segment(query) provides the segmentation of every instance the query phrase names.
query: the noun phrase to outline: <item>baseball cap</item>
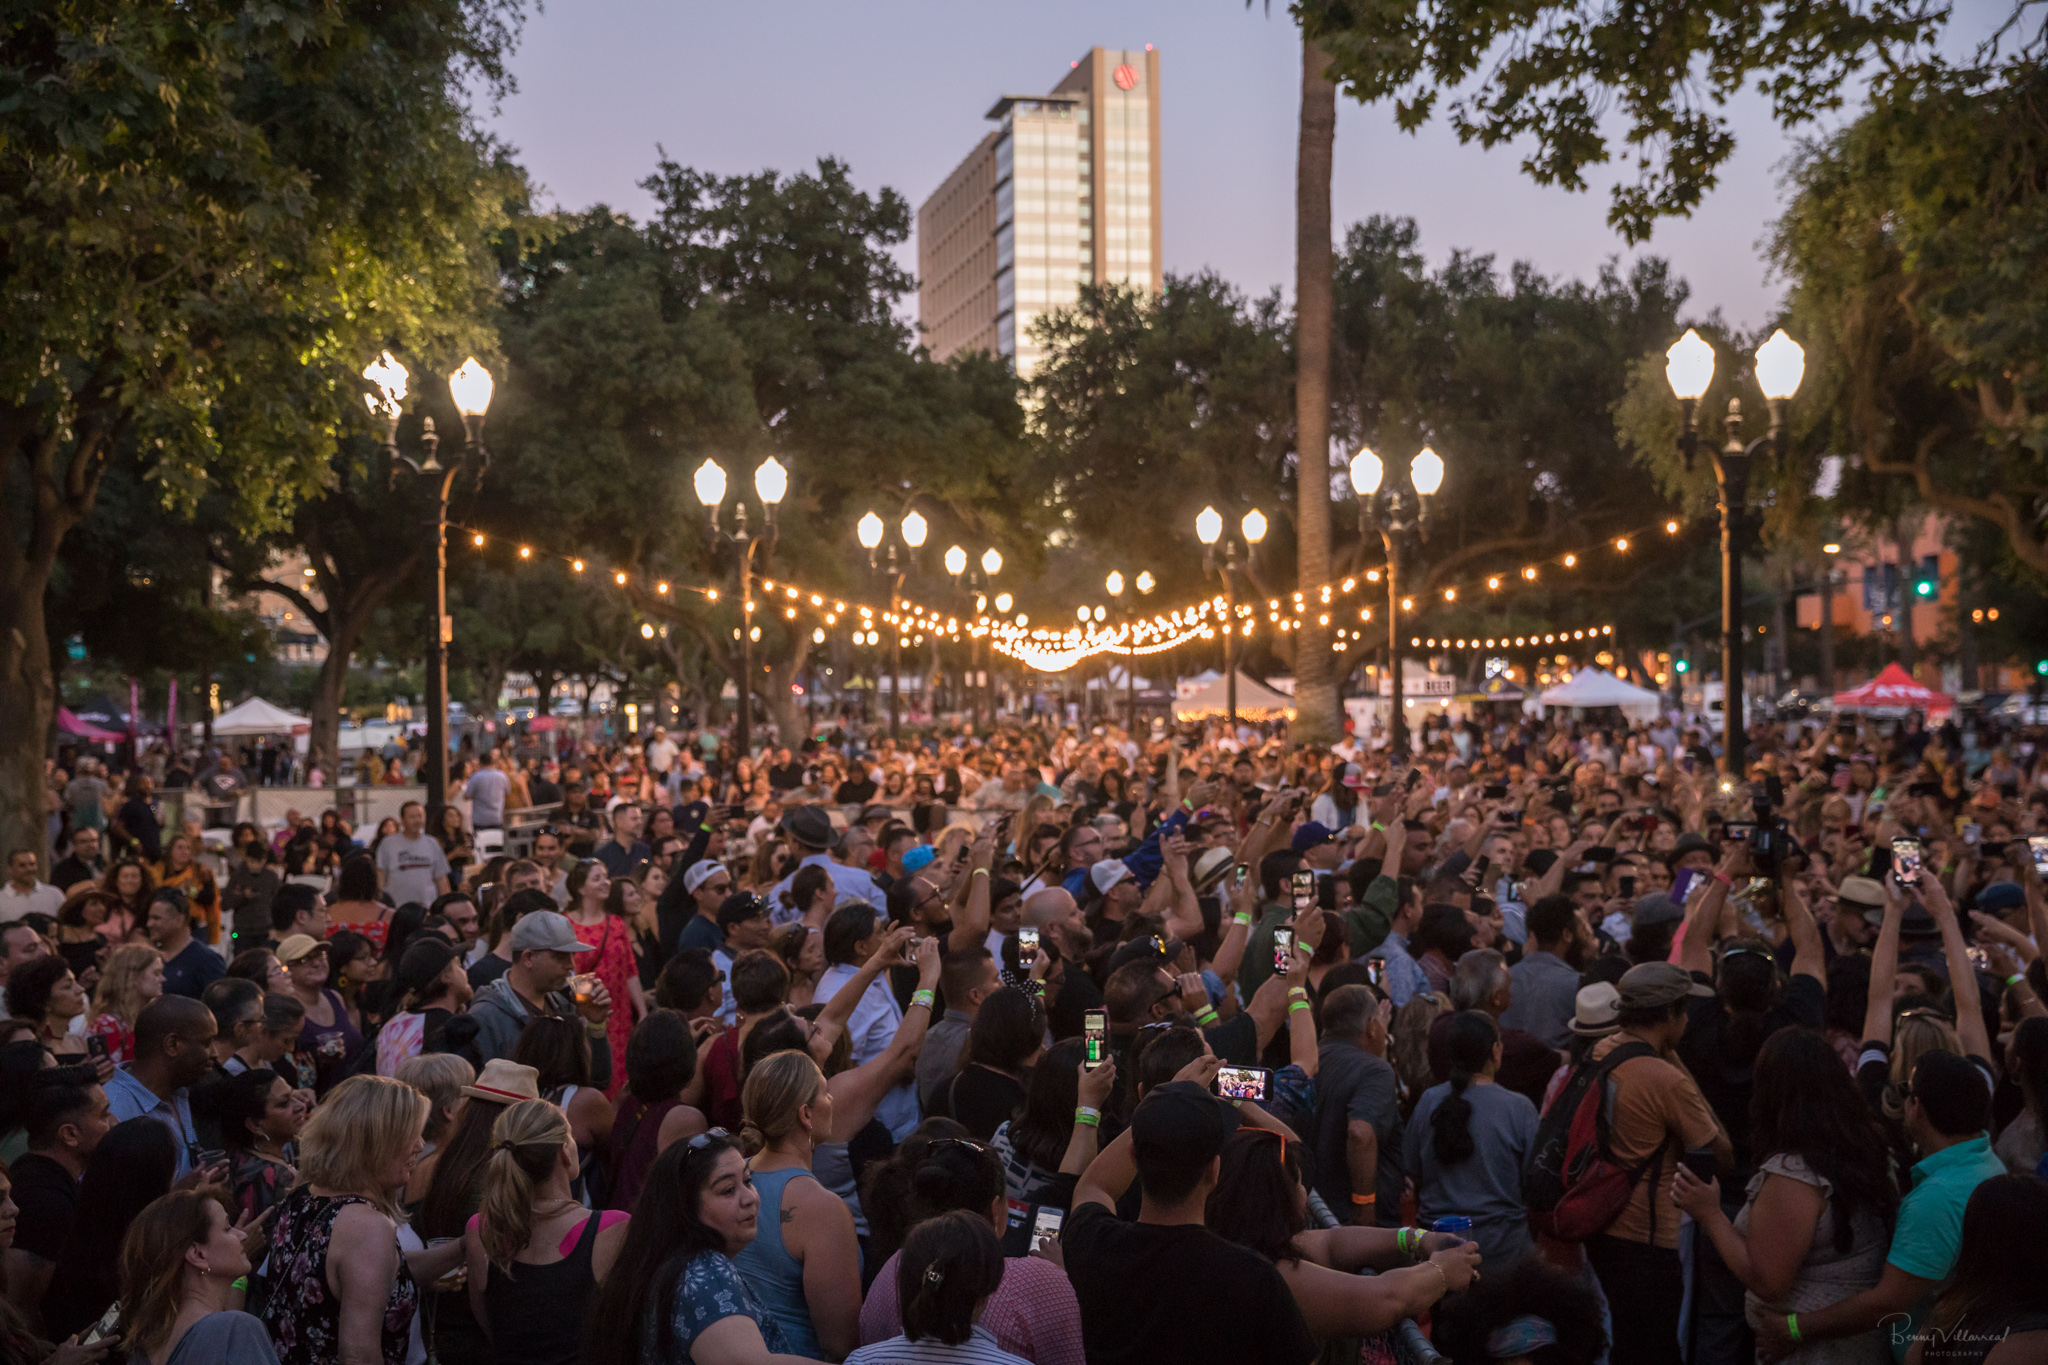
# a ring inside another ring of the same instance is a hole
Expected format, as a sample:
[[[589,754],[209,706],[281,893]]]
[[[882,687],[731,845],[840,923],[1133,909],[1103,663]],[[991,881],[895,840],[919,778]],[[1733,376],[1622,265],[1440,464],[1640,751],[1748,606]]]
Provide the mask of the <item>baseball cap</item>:
[[[733,926],[769,913],[769,904],[762,896],[750,891],[741,891],[728,896],[719,906],[716,915],[717,925],[722,932]]]
[[[706,858],[692,864],[683,875],[684,890],[688,893],[694,894],[704,883],[716,875],[726,873],[727,869],[718,860]]]
[[[1177,939],[1168,940],[1155,933],[1129,940],[1119,945],[1109,959],[1108,970],[1110,974],[1133,961],[1150,960],[1163,966],[1177,959],[1184,945]]]
[[[914,873],[931,864],[937,857],[935,849],[928,844],[918,844],[903,854],[901,864],[906,872]]]
[[[1663,892],[1652,892],[1639,897],[1635,903],[1631,920],[1632,926],[1641,927],[1683,921],[1685,911]]]
[[[1294,852],[1303,853],[1315,847],[1331,841],[1334,837],[1329,828],[1320,822],[1312,820],[1304,823],[1293,834],[1291,846]]]
[[[329,945],[306,934],[293,934],[281,941],[276,949],[276,956],[281,964],[288,966],[303,960],[316,952],[326,950]]]
[[[2001,881],[1987,885],[1977,896],[1976,908],[1986,913],[1995,914],[2024,907],[2026,903],[2025,891],[2015,882]]]
[[[445,972],[448,966],[459,955],[454,946],[438,933],[423,933],[415,936],[407,945],[400,958],[396,978],[401,997],[426,989]]]
[[[1133,1154],[1141,1176],[1148,1165],[1176,1171],[1188,1171],[1217,1157],[1235,1124],[1228,1106],[1204,1088],[1191,1081],[1173,1081],[1152,1088],[1133,1112],[1131,1123]]]
[[[1363,788],[1367,785],[1360,765],[1353,763],[1344,764],[1341,779],[1342,786],[1355,790]]]
[[[1715,993],[1711,986],[1694,981],[1688,972],[1674,963],[1656,962],[1640,964],[1629,969],[1618,982],[1619,1008],[1626,1009],[1666,1006],[1689,997],[1711,998]]]
[[[506,941],[513,956],[525,951],[552,951],[578,953],[594,951],[594,946],[580,941],[570,920],[559,911],[537,911],[521,919],[511,930]]]
[[[1106,893],[1122,880],[1130,875],[1130,869],[1119,859],[1104,859],[1093,864],[1089,870],[1090,881],[1099,893]]]

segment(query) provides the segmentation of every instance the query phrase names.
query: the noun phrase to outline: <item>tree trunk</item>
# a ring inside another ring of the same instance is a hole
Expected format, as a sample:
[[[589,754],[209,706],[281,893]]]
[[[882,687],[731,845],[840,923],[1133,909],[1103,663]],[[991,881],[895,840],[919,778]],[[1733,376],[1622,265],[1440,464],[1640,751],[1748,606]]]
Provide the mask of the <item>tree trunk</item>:
[[[45,626],[45,593],[55,555],[29,557],[10,553],[5,594],[0,594],[0,708],[0,849],[34,849],[46,875],[48,870],[45,756],[54,718],[56,690]]]
[[[318,673],[310,716],[309,753],[321,753],[333,767],[328,778],[331,785],[338,785],[341,756],[338,741],[339,713],[345,693],[350,651],[330,637],[328,651]]]
[[[45,762],[54,716],[57,688],[46,630],[45,607],[48,586],[64,537],[90,513],[114,434],[112,428],[81,406],[70,409],[62,423],[46,421],[39,408],[0,404],[0,476],[10,483],[10,498],[0,501],[0,850],[33,849],[46,873],[49,863]]]
[[[807,633],[792,632],[792,645],[785,656],[771,664],[769,671],[761,676],[760,685],[756,690],[764,704],[765,711],[775,724],[778,744],[794,749],[807,732],[802,702],[797,699],[792,688],[802,674],[812,643]]]
[[[1304,37],[1297,173],[1297,361],[1296,406],[1298,589],[1308,594],[1329,580],[1331,527],[1329,436],[1330,353],[1333,312],[1333,252],[1331,194],[1336,109],[1334,84],[1326,74],[1328,58],[1314,42]],[[1340,733],[1336,676],[1330,649],[1330,630],[1312,614],[1303,616],[1296,646],[1296,718],[1290,734],[1302,742],[1326,742]]]

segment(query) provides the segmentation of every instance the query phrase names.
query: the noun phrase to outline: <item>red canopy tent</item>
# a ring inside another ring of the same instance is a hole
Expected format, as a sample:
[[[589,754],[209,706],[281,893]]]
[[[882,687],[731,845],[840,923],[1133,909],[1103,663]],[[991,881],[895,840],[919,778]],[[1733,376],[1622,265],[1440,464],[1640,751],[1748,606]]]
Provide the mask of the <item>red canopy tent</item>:
[[[1836,709],[1894,709],[1938,712],[1953,708],[1953,698],[1925,687],[1918,683],[1897,664],[1889,664],[1871,681],[1852,690],[1834,694],[1833,701]]]

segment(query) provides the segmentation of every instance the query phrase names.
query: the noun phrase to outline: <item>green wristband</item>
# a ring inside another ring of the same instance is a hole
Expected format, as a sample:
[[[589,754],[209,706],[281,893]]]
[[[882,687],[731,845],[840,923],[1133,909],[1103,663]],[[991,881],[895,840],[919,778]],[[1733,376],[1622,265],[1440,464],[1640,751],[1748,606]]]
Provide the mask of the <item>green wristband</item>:
[[[1290,1017],[1295,1013],[1299,1011],[1312,1009],[1312,1005],[1307,1000],[1298,1000],[1291,1002],[1288,1006],[1288,1013]]]
[[[1787,1314],[1786,1323],[1787,1332],[1791,1341],[1795,1343],[1802,1343],[1802,1336],[1797,1321],[1797,1314]]]
[[[1207,1028],[1213,1026],[1218,1020],[1219,1016],[1213,1006],[1205,1005],[1193,1015],[1198,1027]]]

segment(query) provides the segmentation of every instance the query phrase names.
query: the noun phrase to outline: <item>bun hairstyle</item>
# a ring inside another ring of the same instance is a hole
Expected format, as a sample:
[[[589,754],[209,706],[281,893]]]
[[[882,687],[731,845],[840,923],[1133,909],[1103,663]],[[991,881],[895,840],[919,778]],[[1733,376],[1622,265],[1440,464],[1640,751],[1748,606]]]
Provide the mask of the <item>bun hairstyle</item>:
[[[535,1189],[546,1179],[572,1136],[567,1118],[557,1106],[545,1100],[528,1100],[512,1105],[497,1117],[491,1132],[492,1149],[483,1169],[479,1235],[490,1261],[506,1274],[512,1274],[512,1262],[531,1237]]]
[[[807,1051],[782,1051],[762,1059],[749,1070],[742,1094],[744,1117],[740,1137],[743,1153],[749,1158],[804,1126],[801,1111],[816,1104],[826,1087],[825,1076]],[[813,1133],[813,1141],[830,1141],[830,1133]]]
[[[1431,1116],[1433,1152],[1438,1162],[1448,1167],[1469,1160],[1477,1150],[1468,1125],[1474,1109],[1466,1093],[1473,1077],[1487,1069],[1500,1034],[1492,1018],[1481,1011],[1469,1010],[1454,1015],[1447,1028],[1450,1091]]]
[[[935,1340],[948,1345],[963,1345],[972,1333],[975,1308],[1001,1285],[1005,1265],[1001,1246],[985,1215],[959,1210],[918,1224],[908,1235],[901,1254],[897,1280],[902,1326],[909,1341]]]

